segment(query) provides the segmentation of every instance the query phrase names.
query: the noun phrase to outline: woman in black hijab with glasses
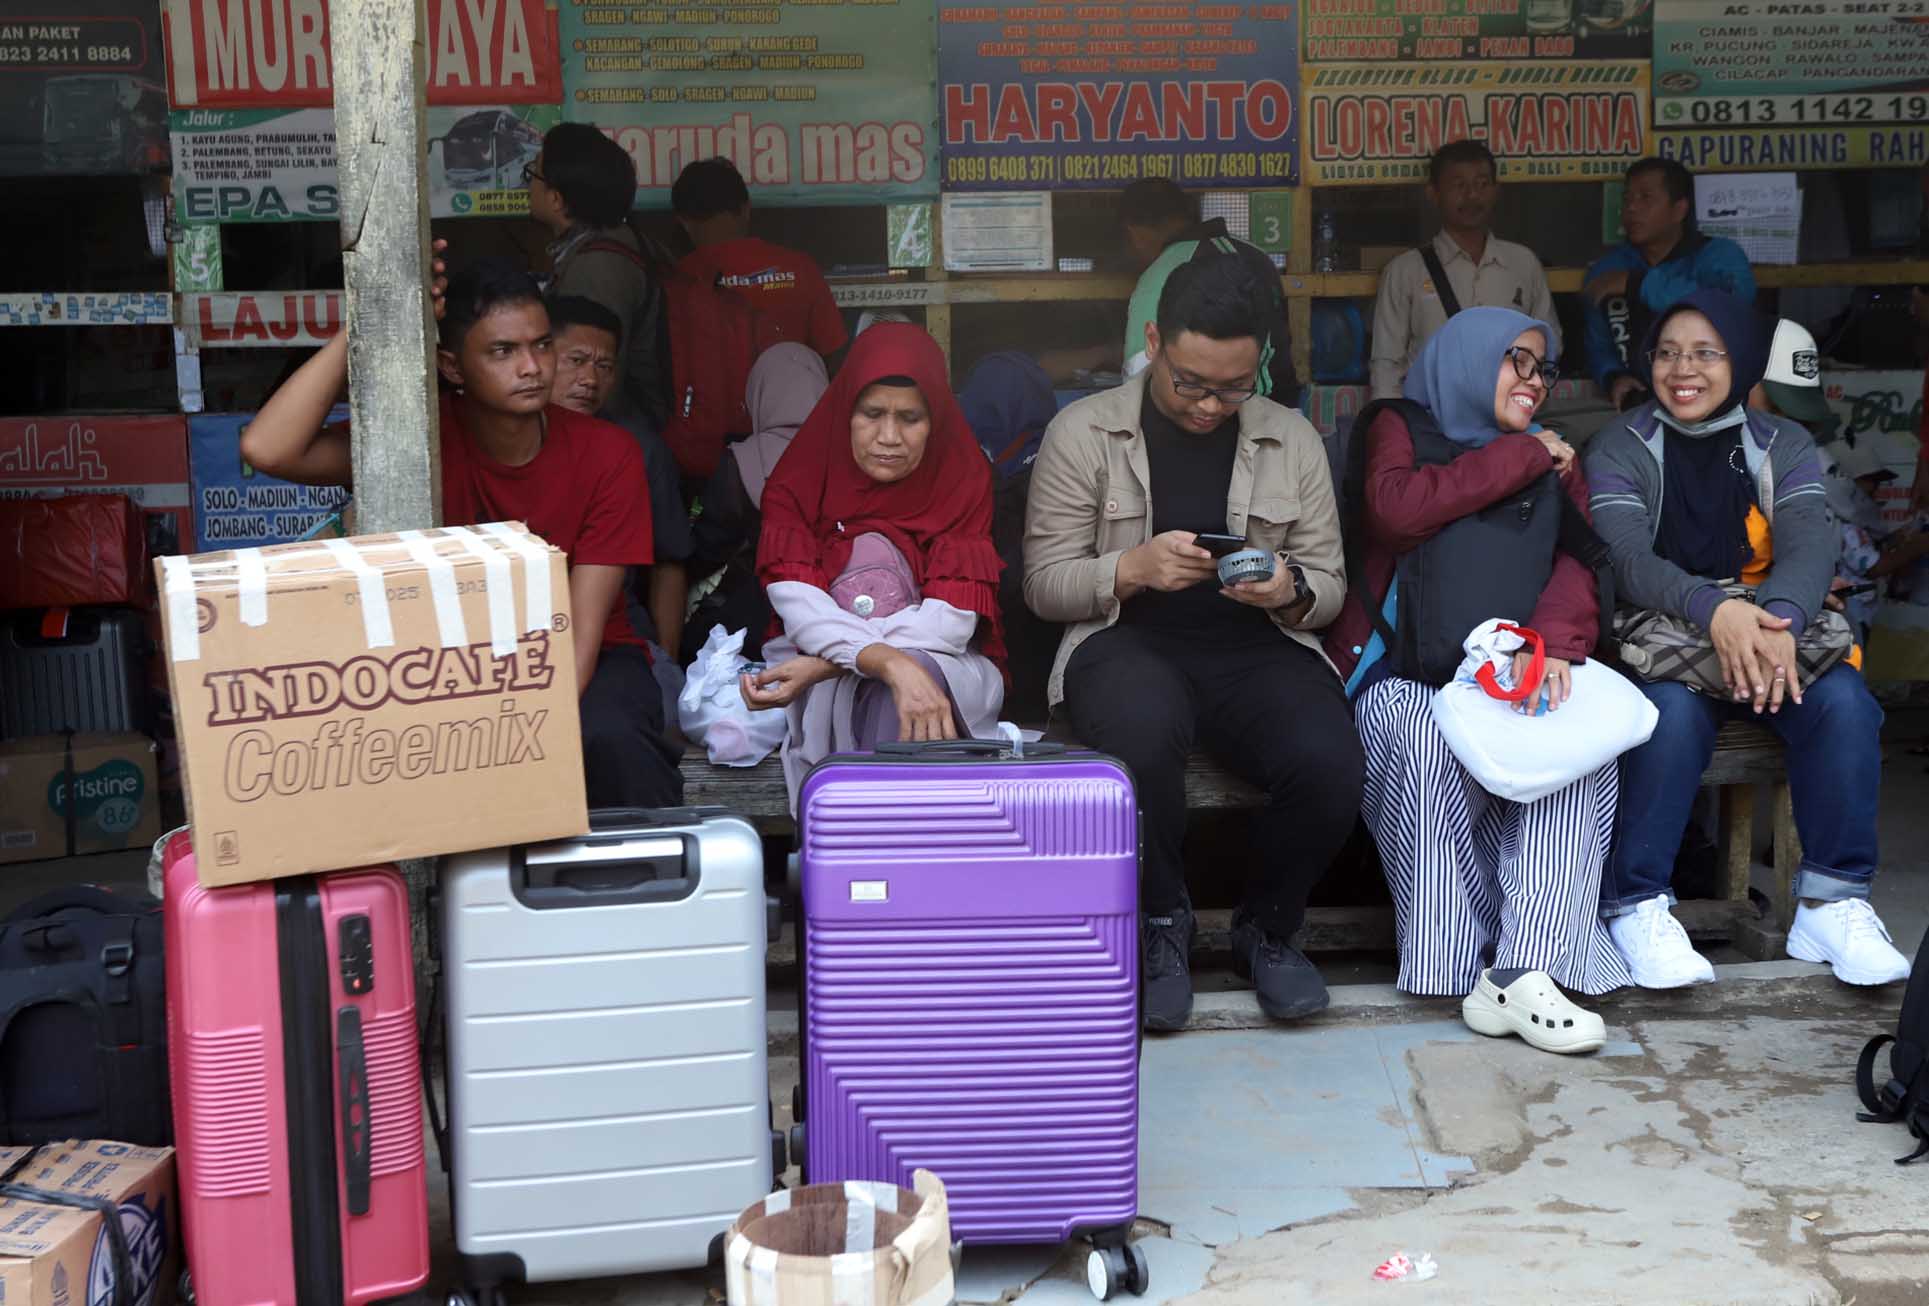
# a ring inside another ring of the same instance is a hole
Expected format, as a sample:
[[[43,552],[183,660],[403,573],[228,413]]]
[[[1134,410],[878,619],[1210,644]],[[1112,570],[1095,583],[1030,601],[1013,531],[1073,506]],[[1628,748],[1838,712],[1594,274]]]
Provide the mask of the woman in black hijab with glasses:
[[[1727,692],[1716,695],[1667,678],[1640,685],[1661,715],[1650,741],[1623,756],[1617,839],[1603,891],[1603,913],[1638,985],[1660,989],[1714,981],[1714,974],[1670,913],[1673,862],[1720,725],[1727,720],[1751,719],[1783,740],[1803,860],[1794,890],[1800,899],[1788,942],[1791,957],[1829,964],[1844,983],[1873,986],[1905,979],[1910,969],[1867,900],[1877,860],[1881,712],[1854,666],[1842,661],[1804,686],[1796,659],[1796,638],[1821,616],[1836,562],[1837,536],[1826,509],[1820,456],[1809,433],[1791,421],[1748,409],[1747,396],[1765,372],[1772,324],[1723,291],[1701,291],[1659,316],[1644,344],[1655,398],[1598,434],[1586,459],[1595,527],[1609,544],[1622,603],[1676,617],[1705,632],[1721,666]],[[1751,585],[1740,597],[1724,586]]]

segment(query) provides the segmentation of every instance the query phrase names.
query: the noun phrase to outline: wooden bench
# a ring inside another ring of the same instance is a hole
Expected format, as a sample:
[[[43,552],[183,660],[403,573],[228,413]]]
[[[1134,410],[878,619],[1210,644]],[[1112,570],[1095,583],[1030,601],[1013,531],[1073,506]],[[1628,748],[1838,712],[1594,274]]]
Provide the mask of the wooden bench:
[[[1723,727],[1702,784],[1718,790],[1725,893],[1722,899],[1682,901],[1675,912],[1696,942],[1727,941],[1753,959],[1780,957],[1793,910],[1792,883],[1801,859],[1779,739],[1764,729],[1740,723]],[[714,767],[693,751],[681,763],[688,804],[721,806],[746,816],[764,834],[794,833],[781,765],[775,755],[754,768]],[[1296,943],[1305,951],[1392,950],[1394,942],[1393,910],[1383,907],[1311,908]],[[1261,804],[1261,793],[1199,752],[1193,754],[1185,774],[1189,811],[1248,810]],[[1757,784],[1773,785],[1774,869],[1770,911],[1765,917],[1749,898]],[[1200,910],[1197,952],[1223,955],[1228,949],[1230,910]],[[769,954],[772,966],[784,966],[795,957],[787,926],[784,941]]]

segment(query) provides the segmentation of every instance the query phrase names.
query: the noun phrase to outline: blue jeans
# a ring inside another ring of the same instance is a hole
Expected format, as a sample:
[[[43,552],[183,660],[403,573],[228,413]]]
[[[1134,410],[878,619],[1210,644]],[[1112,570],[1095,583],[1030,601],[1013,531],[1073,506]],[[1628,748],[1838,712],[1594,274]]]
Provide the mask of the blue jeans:
[[[1727,720],[1752,720],[1774,731],[1784,742],[1795,821],[1805,851],[1794,889],[1799,898],[1827,901],[1867,896],[1877,861],[1877,815],[1881,762],[1879,733],[1884,715],[1855,669],[1839,664],[1807,688],[1801,705],[1788,698],[1779,713],[1755,715],[1750,706],[1707,696],[1672,681],[1639,684],[1660,715],[1649,742],[1623,755],[1616,842],[1603,887],[1603,915],[1611,917],[1632,912],[1640,902],[1661,894],[1674,901],[1670,886],[1676,854],[1720,725]]]

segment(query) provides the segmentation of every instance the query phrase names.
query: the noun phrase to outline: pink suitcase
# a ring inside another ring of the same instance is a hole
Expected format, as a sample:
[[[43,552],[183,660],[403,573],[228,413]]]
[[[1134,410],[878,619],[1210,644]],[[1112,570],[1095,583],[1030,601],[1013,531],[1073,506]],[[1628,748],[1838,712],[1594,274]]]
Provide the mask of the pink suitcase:
[[[198,1306],[348,1306],[409,1292],[425,1284],[429,1270],[425,1152],[407,896],[401,876],[387,866],[212,890],[199,884],[187,835],[170,840],[164,856],[170,1073],[187,1259]]]

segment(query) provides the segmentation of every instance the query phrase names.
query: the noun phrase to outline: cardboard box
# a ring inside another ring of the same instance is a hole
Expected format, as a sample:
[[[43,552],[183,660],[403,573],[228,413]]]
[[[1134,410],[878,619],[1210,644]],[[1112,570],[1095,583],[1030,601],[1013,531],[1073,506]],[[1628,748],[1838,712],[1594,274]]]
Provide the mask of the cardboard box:
[[[883,1183],[814,1184],[776,1194],[745,1209],[724,1236],[726,1299],[729,1306],[894,1306],[955,1300],[951,1235],[945,1186],[931,1171],[913,1171],[914,1192]]]
[[[576,835],[588,829],[566,569],[563,555],[516,523],[284,545],[158,560],[164,636],[188,808],[201,881],[216,886]]]
[[[0,863],[22,861],[150,846],[160,833],[155,742],[139,734],[80,734],[40,736],[0,742]],[[71,793],[75,801],[73,839],[69,842],[67,800]]]
[[[178,1206],[174,1196],[174,1149],[137,1147],[107,1141],[78,1141],[45,1145],[11,1185],[116,1203],[132,1276],[131,1306],[164,1306],[174,1300],[177,1276]],[[0,1302],[7,1306],[74,1306],[111,1301],[117,1284],[114,1257],[101,1211],[78,1205],[66,1205],[19,1196],[0,1196]],[[11,1165],[30,1149],[0,1147],[0,1170]]]

